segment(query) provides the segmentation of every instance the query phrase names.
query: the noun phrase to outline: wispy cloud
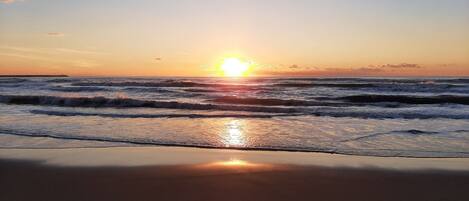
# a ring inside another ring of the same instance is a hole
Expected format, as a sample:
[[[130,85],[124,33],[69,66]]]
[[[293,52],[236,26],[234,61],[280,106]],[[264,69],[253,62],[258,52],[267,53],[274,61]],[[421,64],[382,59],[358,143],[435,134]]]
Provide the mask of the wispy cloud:
[[[12,53],[0,53],[0,56],[14,57],[19,58],[32,60],[49,61],[55,61],[55,59],[52,59],[45,57],[33,55],[28,55]]]
[[[0,53],[0,57],[10,57],[19,58],[23,60],[25,59],[30,60],[45,62],[52,65],[61,65],[77,67],[82,68],[90,68],[100,66],[100,64],[94,61],[88,60],[66,60],[54,58],[40,56],[34,55],[28,55],[12,53]]]
[[[294,69],[299,69],[300,67],[298,65],[294,64],[290,66],[287,68]]]
[[[405,63],[401,63],[399,64],[391,64],[375,65],[371,65],[368,67],[373,68],[419,68],[423,67],[418,64]]]
[[[12,51],[23,52],[34,52],[39,53],[43,52],[43,49],[33,48],[22,47],[8,46],[0,46],[0,49],[8,50]]]
[[[80,60],[78,61],[73,61],[72,65],[76,67],[86,68],[90,68],[94,67],[99,66],[99,64],[93,61],[84,60]]]
[[[30,48],[24,47],[4,46],[0,46],[0,57],[5,57],[18,58],[22,60],[32,60],[39,61],[45,63],[49,65],[56,65],[69,66],[83,68],[90,68],[95,67],[101,65],[88,57],[93,56],[100,54],[105,54],[107,53],[100,52],[81,50],[76,49],[58,48]],[[68,54],[65,56],[71,56],[75,59],[66,59],[61,55]]]
[[[1,3],[8,4],[15,2],[17,0],[0,0]]]
[[[316,69],[317,71],[318,67],[304,66],[302,66],[295,64],[288,66],[288,69],[293,70],[311,70]]]
[[[363,68],[349,69],[349,71],[364,72],[371,73],[384,72],[385,70],[380,68],[366,67],[361,67]]]
[[[63,37],[66,35],[64,33],[58,32],[50,32],[46,33],[47,36],[54,37]]]
[[[421,65],[412,63],[398,63],[396,64],[387,64],[371,65],[364,67],[335,68],[321,67],[306,67],[295,64],[289,66],[285,66],[285,65],[281,68],[268,68],[260,71],[260,74],[267,75],[295,76],[305,76],[309,75],[314,76],[356,76],[367,75],[371,76],[376,75],[381,75],[389,73],[395,73],[399,70],[405,72],[417,69],[424,68]]]
[[[30,48],[26,47],[6,46],[0,46],[0,49],[2,49],[17,52],[31,53],[46,54],[55,54],[64,53],[77,54],[98,55],[108,54],[109,53],[94,51],[77,49],[65,48]]]
[[[336,68],[326,67],[302,67],[294,65],[287,68],[281,69],[262,70],[258,72],[261,75],[286,76],[379,76],[386,75],[390,73],[398,73],[409,72],[407,71],[395,71],[399,68],[405,68],[414,69],[423,68],[419,65],[413,64],[394,65],[390,65],[386,64],[386,65],[363,67]]]
[[[74,49],[66,48],[55,48],[54,50],[58,52],[68,53],[83,54],[93,54],[97,55],[98,54],[106,54],[108,53],[100,52],[85,50]]]

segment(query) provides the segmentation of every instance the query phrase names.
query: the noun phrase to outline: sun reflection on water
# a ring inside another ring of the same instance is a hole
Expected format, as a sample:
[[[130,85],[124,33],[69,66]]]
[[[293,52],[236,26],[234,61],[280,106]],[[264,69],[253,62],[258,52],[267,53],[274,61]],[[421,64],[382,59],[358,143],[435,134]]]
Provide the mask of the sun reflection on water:
[[[230,120],[225,126],[225,128],[222,134],[222,140],[225,146],[228,147],[242,147],[246,145],[245,135],[244,130],[244,122],[241,120]]]

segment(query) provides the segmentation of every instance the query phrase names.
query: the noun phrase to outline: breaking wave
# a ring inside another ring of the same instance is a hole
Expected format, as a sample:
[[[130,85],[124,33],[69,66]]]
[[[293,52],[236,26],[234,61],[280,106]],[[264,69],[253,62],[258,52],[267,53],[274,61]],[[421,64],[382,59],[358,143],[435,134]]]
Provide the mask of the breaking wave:
[[[49,79],[51,80],[47,80],[46,82],[53,83],[68,83],[73,82],[73,79]]]
[[[170,109],[193,110],[233,111],[254,112],[284,114],[290,114],[288,116],[305,115],[335,117],[340,118],[346,117],[350,118],[373,119],[431,119],[435,118],[458,119],[469,119],[469,112],[462,110],[449,112],[444,108],[425,109],[407,108],[392,108],[384,109],[380,107],[346,107],[340,103],[329,103],[303,102],[296,100],[265,99],[261,100],[253,99],[243,99],[227,97],[218,99],[220,102],[233,104],[237,105],[221,104],[212,104],[190,103],[171,101],[164,101],[142,100],[126,98],[85,97],[34,96],[7,95],[0,95],[0,103],[10,104],[25,105],[55,106],[64,107],[83,107],[106,108],[161,108]],[[280,106],[289,106],[293,104],[302,105],[295,107],[277,107]],[[67,116],[66,114],[53,113],[57,115]],[[314,105],[317,107],[300,107]],[[263,101],[263,107],[255,104],[261,104]],[[191,116],[196,117],[205,118],[202,116]],[[174,117],[185,117],[176,115]],[[69,116],[74,116],[72,112]],[[103,115],[110,117],[113,115]],[[131,114],[128,118],[133,118]],[[158,116],[153,116],[153,118],[158,118]],[[187,117],[191,117],[190,113]],[[255,116],[260,118],[263,116]],[[147,117],[152,119],[152,116]]]
[[[387,135],[393,135],[397,134],[402,135],[433,135],[442,134],[438,132],[426,131],[425,131],[414,129],[410,130],[403,130],[393,131],[385,133],[378,133],[362,136],[350,139],[340,141],[342,142],[346,142],[362,140],[380,136]],[[460,132],[458,131],[451,131],[454,132]]]
[[[113,113],[115,114],[107,113],[89,113],[65,111],[59,111],[37,110],[31,110],[30,112],[34,114],[46,115],[55,116],[66,116],[64,117],[73,116],[94,116],[108,118],[270,118],[284,116],[292,116],[290,115],[286,115],[278,114],[274,115],[270,114],[119,114]]]
[[[430,96],[418,96],[396,95],[354,95],[352,96],[348,96],[336,98],[323,98],[321,99],[330,100],[332,99],[337,100],[341,100],[348,101],[354,103],[373,103],[390,102],[394,102],[408,104],[456,104],[469,105],[469,96],[454,96],[450,95]]]
[[[337,106],[345,106],[345,104],[339,103],[318,102],[316,101],[298,100],[290,99],[286,100],[282,99],[264,98],[240,98],[232,96],[224,96],[226,97],[221,97],[213,99],[210,101],[217,103],[235,104],[244,105],[252,105],[275,106]],[[348,107],[351,104],[347,104]]]
[[[314,87],[321,87],[340,88],[362,88],[375,87],[375,85],[366,83],[280,83],[278,84],[274,84],[274,86],[283,87],[307,87],[305,88]]]
[[[464,111],[457,113],[450,113],[446,111],[434,110],[416,110],[412,109],[408,110],[397,109],[395,108],[386,110],[378,109],[369,109],[352,107],[350,108],[336,108],[325,107],[321,108],[315,108],[303,112],[306,114],[316,116],[321,116],[341,118],[348,118],[371,119],[469,119],[469,112],[464,112]]]
[[[46,89],[53,91],[68,92],[92,92],[105,91],[109,91],[109,89],[108,88],[94,87],[51,87]]]
[[[4,84],[19,83],[28,81],[27,79],[17,78],[0,78],[0,84]]]
[[[303,147],[295,146],[261,146],[239,147],[234,147],[218,146],[208,143],[202,143],[180,142],[167,140],[163,140],[132,137],[133,138],[110,137],[107,136],[73,135],[60,134],[49,131],[36,130],[33,132],[25,130],[12,129],[4,128],[0,128],[0,135],[11,135],[27,137],[49,138],[65,140],[91,141],[100,142],[120,143],[132,145],[168,146],[188,147],[207,148],[226,149],[249,150],[278,151],[310,152],[316,152],[336,154],[359,155],[390,157],[388,156],[397,157],[418,157],[423,158],[427,157],[432,158],[442,157],[447,158],[454,158],[467,157],[469,156],[469,152],[461,151],[443,151],[421,150],[380,149],[342,149],[334,147],[321,147],[307,146]]]
[[[226,105],[205,104],[191,103],[187,103],[172,101],[168,102],[162,101],[138,100],[139,99],[121,98],[91,97],[70,97],[48,96],[33,96],[11,95],[0,95],[0,103],[11,104],[26,105],[64,106],[62,107],[76,107],[117,108],[137,108],[141,107],[150,108],[183,109],[198,110],[210,110],[233,111],[266,112],[264,113],[297,113],[299,110],[295,108],[267,107],[246,106]]]
[[[138,82],[134,81],[120,82],[80,82],[72,83],[73,86],[95,86],[118,87],[168,87],[181,88],[202,87],[226,88],[235,89],[254,89],[258,87],[255,85],[236,84],[216,83],[205,83],[189,81],[180,81],[166,80],[168,81],[154,82]]]

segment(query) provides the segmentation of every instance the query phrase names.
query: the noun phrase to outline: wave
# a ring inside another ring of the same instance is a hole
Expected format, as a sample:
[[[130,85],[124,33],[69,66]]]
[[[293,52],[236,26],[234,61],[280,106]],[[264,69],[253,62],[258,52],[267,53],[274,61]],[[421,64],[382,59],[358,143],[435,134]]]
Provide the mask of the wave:
[[[168,90],[166,89],[158,88],[154,88],[138,87],[128,87],[123,90],[130,91],[132,91],[146,93],[174,93],[175,91]]]
[[[0,103],[10,104],[25,105],[59,106],[60,107],[83,107],[106,108],[161,108],[170,109],[193,110],[235,111],[254,112],[284,114],[289,114],[289,116],[305,115],[320,116],[343,118],[382,119],[432,119],[436,118],[459,119],[469,119],[469,113],[464,110],[456,111],[446,109],[436,110],[430,109],[415,110],[415,108],[405,109],[399,109],[393,108],[389,109],[385,109],[378,107],[374,108],[352,107],[333,107],[325,106],[309,108],[301,107],[273,107],[245,105],[227,105],[191,103],[142,100],[126,98],[85,97],[69,97],[47,96],[40,96],[0,95]],[[274,100],[273,104],[280,104],[275,102],[280,100]]]
[[[30,113],[35,114],[55,116],[62,116],[66,117],[73,116],[94,116],[108,118],[270,118],[284,116],[293,116],[291,115],[285,115],[279,114],[275,115],[265,114],[119,114],[113,113],[115,114],[107,113],[89,113],[66,111],[60,111],[38,110],[31,110]]]
[[[38,114],[56,116],[93,116],[113,118],[265,118],[284,117],[305,116],[309,115],[316,116],[322,116],[340,118],[378,119],[455,119],[469,119],[469,113],[465,114],[453,114],[437,112],[425,114],[426,113],[418,113],[411,111],[365,111],[355,110],[357,111],[342,109],[341,110],[330,108],[320,108],[318,109],[313,109],[306,111],[306,110],[302,113],[258,114],[130,114],[96,113],[88,113],[68,111],[31,110],[30,112],[34,114]],[[467,131],[459,131],[463,133]]]
[[[68,92],[93,92],[104,91],[108,91],[110,90],[106,88],[94,87],[51,87],[46,89],[53,91]]]
[[[27,79],[17,78],[0,78],[0,84],[6,84],[19,83],[28,81]]]
[[[195,88],[193,89],[187,89],[183,90],[186,92],[197,93],[214,93],[221,92],[216,90],[202,89]]]
[[[469,78],[360,78],[348,77],[350,78],[344,77],[346,78],[280,78],[275,80],[282,81],[311,81],[315,83],[357,83],[364,84],[362,83],[371,84],[449,84],[469,84]]]
[[[197,87],[202,88],[214,88],[228,90],[256,90],[263,89],[266,87],[296,87],[301,88],[320,87],[343,88],[362,88],[375,87],[375,84],[363,83],[311,83],[291,82],[268,84],[244,84],[222,83],[208,83],[189,81],[173,81],[151,82],[147,81],[143,82],[139,81],[129,81],[125,82],[80,82],[72,83],[73,86],[95,86],[118,87],[156,87],[165,88],[169,87],[180,88],[193,88]]]
[[[416,79],[394,78],[368,78],[352,77],[336,78],[332,77],[328,78],[309,78],[305,77],[307,78],[281,78],[277,80],[283,80],[290,81],[288,80],[301,81],[313,81],[316,83],[324,83],[322,82],[329,83],[335,82],[340,83],[416,83],[420,82],[425,79]]]
[[[14,88],[24,86],[21,84],[4,84],[0,83],[0,87],[3,88]]]
[[[305,147],[293,146],[277,146],[231,147],[219,146],[203,143],[188,143],[165,140],[164,141],[155,139],[141,138],[122,138],[102,136],[76,135],[70,135],[58,134],[48,131],[44,131],[36,130],[33,132],[25,130],[12,129],[4,128],[0,128],[0,135],[12,135],[26,137],[48,138],[64,140],[92,141],[97,142],[122,143],[132,145],[166,146],[189,147],[216,149],[254,150],[263,151],[282,151],[305,152],[315,152],[335,154],[358,155],[370,156],[393,157],[432,158],[440,157],[441,158],[454,158],[469,157],[469,152],[459,151],[443,151],[421,150],[380,149],[342,149],[335,147],[317,147],[309,146]]]
[[[421,83],[417,84],[376,84],[376,87],[368,89],[369,91],[378,92],[394,92],[415,93],[469,93],[469,86],[466,85],[441,83],[437,84],[424,84]]]
[[[469,112],[465,112],[443,111],[430,109],[414,110],[412,107],[408,110],[402,110],[393,108],[386,110],[376,108],[372,110],[364,108],[317,108],[304,111],[304,115],[320,116],[340,118],[348,118],[371,119],[376,119],[380,120],[387,119],[428,119],[443,119],[464,120],[469,119]]]
[[[354,103],[373,103],[390,102],[394,102],[408,104],[456,104],[469,105],[469,96],[454,96],[450,95],[430,96],[419,96],[397,95],[355,95],[351,96],[348,96],[336,98],[320,98],[326,100],[341,100],[348,101]]]
[[[47,80],[46,82],[53,83],[69,83],[74,81],[71,79],[49,79],[51,80]]]
[[[245,111],[254,112],[277,113],[298,113],[301,109],[293,108],[267,107],[246,106],[226,105],[203,104],[193,103],[185,103],[173,101],[169,102],[132,99],[128,98],[116,98],[94,97],[71,97],[49,96],[37,96],[15,95],[0,95],[0,103],[24,105],[40,105],[51,106],[74,107],[119,108],[136,108],[140,107],[149,108],[183,109],[196,110],[209,110],[232,111]]]
[[[437,81],[441,82],[454,83],[469,84],[469,78],[457,78],[455,79],[440,79]]]
[[[259,86],[255,85],[238,84],[216,83],[205,83],[189,81],[179,81],[167,80],[169,81],[155,82],[138,82],[134,81],[122,82],[82,82],[72,83],[73,86],[96,86],[119,87],[158,87],[165,88],[169,87],[180,88],[187,88],[198,87],[205,88],[203,87],[223,88],[227,88],[235,90],[238,89],[255,89]]]
[[[275,106],[337,106],[344,106],[344,104],[342,103],[334,103],[322,102],[312,101],[300,100],[288,99],[290,100],[267,98],[240,98],[232,96],[224,96],[226,97],[221,97],[213,99],[210,101],[217,103],[233,104],[246,105],[252,105]],[[350,104],[346,105],[350,107]]]
[[[240,147],[222,147],[214,145],[198,143],[185,143],[169,141],[163,141],[151,139],[143,138],[136,138],[124,139],[112,137],[100,136],[86,136],[78,135],[70,136],[72,135],[54,134],[53,132],[45,131],[35,131],[33,132],[15,129],[15,130],[10,129],[0,128],[0,135],[12,135],[28,137],[43,137],[57,139],[70,140],[91,141],[102,142],[121,143],[139,145],[146,145],[167,146],[190,147],[204,148],[215,149],[225,149],[248,150],[253,150],[276,151],[296,151],[311,152],[334,153],[339,153],[332,149],[325,148],[305,147]]]
[[[321,87],[340,88],[364,88],[375,87],[377,86],[373,84],[363,83],[277,83],[279,84],[274,84],[274,86],[281,87],[296,87],[300,88],[303,87],[307,88],[314,87]]]
[[[356,141],[371,138],[386,135],[398,134],[405,135],[432,135],[441,134],[440,132],[426,131],[425,131],[414,129],[410,130],[404,130],[394,131],[383,133],[378,133],[362,136],[350,139],[340,141],[343,142],[345,142]],[[454,132],[459,132],[457,131],[451,131]]]

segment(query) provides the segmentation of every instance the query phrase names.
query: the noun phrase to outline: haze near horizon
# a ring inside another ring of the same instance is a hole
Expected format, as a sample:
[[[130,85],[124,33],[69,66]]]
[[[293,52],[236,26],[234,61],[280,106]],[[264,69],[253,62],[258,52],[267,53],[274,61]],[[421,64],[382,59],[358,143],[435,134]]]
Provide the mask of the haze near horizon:
[[[72,1],[2,0],[0,4],[0,74],[67,74],[73,76],[278,76],[469,76],[469,0],[440,1],[436,0],[385,0],[381,1],[361,0],[348,1],[344,0],[320,1],[300,0],[292,2],[284,0],[192,1],[188,0],[166,1],[141,0],[137,1]],[[237,67],[226,69],[226,61],[235,61]]]

